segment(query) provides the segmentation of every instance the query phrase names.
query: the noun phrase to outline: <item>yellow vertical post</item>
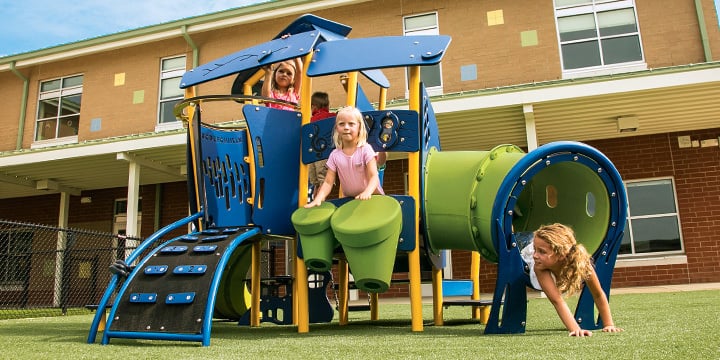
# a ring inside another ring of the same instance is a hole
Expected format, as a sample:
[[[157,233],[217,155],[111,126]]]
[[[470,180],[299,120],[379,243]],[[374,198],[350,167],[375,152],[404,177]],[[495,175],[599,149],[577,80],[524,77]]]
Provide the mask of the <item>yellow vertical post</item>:
[[[442,285],[442,271],[433,265],[432,270],[432,275],[433,303],[433,313],[434,325],[439,326],[444,325],[443,314],[443,309],[442,302],[443,304]]]
[[[293,285],[294,294],[293,301],[293,321],[298,327],[298,333],[305,333],[309,332],[309,310],[307,269],[303,259],[300,259],[297,255],[297,251],[293,251],[293,256],[295,263],[295,271]],[[302,85],[300,91],[300,109],[302,117],[301,124],[304,125],[310,123],[311,113],[312,79],[307,74],[306,69],[312,59],[313,52],[311,52],[303,58],[302,81]],[[299,182],[298,206],[302,206],[307,203],[308,177],[308,166],[302,163],[301,159],[297,159],[300,167]]]
[[[356,104],[357,89],[358,77],[358,72],[349,72],[347,82],[347,96],[346,105],[351,106],[355,106]]]
[[[478,251],[471,251],[471,265],[470,270],[473,289],[472,291],[471,300],[480,300],[479,280],[480,262],[480,255]],[[473,319],[481,319],[481,307],[477,306],[473,306],[471,315]]]
[[[377,293],[372,293],[370,297],[370,302],[371,320],[378,320],[379,318],[378,300],[379,296]],[[378,104],[378,110],[384,110],[386,105],[387,93],[387,88],[380,87],[379,97]]]
[[[261,247],[261,242],[257,241],[252,244],[251,255],[251,302],[250,325],[252,327],[259,327],[261,321],[260,298],[260,277]]]
[[[341,259],[338,263],[337,269],[338,269],[339,280],[338,289],[338,301],[339,323],[341,325],[348,325],[348,304],[349,296],[348,298],[349,286],[349,270],[347,261],[345,259]]]
[[[408,254],[410,285],[410,297],[412,320],[412,331],[423,332],[422,305],[421,278],[419,245],[419,194],[420,188],[419,184],[420,176],[419,170],[420,156],[419,152],[413,152],[408,154],[408,181],[409,195],[415,199],[414,217],[415,221],[415,249]],[[409,93],[409,108],[419,113],[420,103],[420,68],[414,65],[410,70]]]
[[[198,211],[201,204],[199,190],[197,182],[199,179],[195,176],[198,174],[197,163],[197,156],[196,149],[199,139],[195,139],[194,127],[195,117],[194,119],[195,107],[193,106],[186,107],[188,123],[188,130],[190,141],[191,163],[192,174],[187,176],[193,176],[195,180],[194,192],[195,198],[195,202],[198,206]],[[185,89],[185,99],[195,97],[195,87],[189,87]],[[198,221],[200,228],[197,230],[202,230],[202,221]]]

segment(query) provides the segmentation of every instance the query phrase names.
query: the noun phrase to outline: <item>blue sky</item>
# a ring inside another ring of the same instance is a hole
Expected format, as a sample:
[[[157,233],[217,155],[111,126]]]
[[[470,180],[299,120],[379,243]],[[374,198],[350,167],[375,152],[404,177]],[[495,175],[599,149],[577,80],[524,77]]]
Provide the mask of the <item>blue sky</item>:
[[[244,6],[268,0],[0,0],[0,7],[3,13],[3,18],[0,22],[0,57],[26,52],[137,28]],[[720,0],[715,0],[716,9],[720,8]]]
[[[189,17],[196,16],[267,1],[268,0],[0,0],[0,7],[3,15],[0,24],[0,57],[37,50],[44,48],[110,34]]]

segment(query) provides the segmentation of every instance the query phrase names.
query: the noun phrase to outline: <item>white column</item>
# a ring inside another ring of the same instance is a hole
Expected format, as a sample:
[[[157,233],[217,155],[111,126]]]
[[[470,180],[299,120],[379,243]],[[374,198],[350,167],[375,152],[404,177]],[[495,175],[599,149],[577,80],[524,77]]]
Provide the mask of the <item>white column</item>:
[[[64,265],[65,252],[67,245],[67,233],[63,231],[58,231],[57,236],[55,262],[54,289],[53,304],[56,308],[61,305],[63,281]],[[58,227],[65,229],[68,225],[68,216],[69,210],[70,194],[66,192],[60,192],[60,205],[58,219]]]
[[[140,188],[140,165],[135,161],[130,161],[129,164],[128,191],[127,195],[126,224],[126,235],[129,237],[139,237],[138,220],[138,204]],[[126,248],[135,248],[138,244],[137,240],[126,240]],[[126,258],[130,253],[132,251],[126,251]]]
[[[523,104],[523,111],[525,119],[526,136],[528,147],[528,152],[535,150],[538,146],[537,136],[533,105],[531,104]]]

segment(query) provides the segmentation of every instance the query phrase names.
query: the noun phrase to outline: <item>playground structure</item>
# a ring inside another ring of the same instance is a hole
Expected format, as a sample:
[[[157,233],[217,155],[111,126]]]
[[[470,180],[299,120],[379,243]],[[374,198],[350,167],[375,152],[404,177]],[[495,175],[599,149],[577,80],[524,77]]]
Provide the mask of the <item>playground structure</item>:
[[[290,313],[299,333],[308,332],[310,323],[331,321],[334,312],[327,298],[325,284],[307,284],[337,261],[339,323],[348,323],[349,275],[352,270],[357,286],[371,293],[371,319],[377,319],[377,294],[387,290],[394,267],[407,268],[412,331],[423,331],[421,283],[422,266],[432,273],[434,325],[443,325],[442,250],[470,250],[473,254],[473,300],[479,305],[479,256],[498,264],[498,277],[485,333],[521,333],[525,330],[527,273],[515,237],[547,223],[560,222],[574,227],[577,237],[593,255],[603,289],[609,297],[610,282],[625,223],[627,201],[622,180],[612,163],[595,148],[576,142],[548,143],[528,153],[514,145],[500,145],[488,151],[441,151],[438,127],[430,100],[420,80],[420,67],[440,63],[451,41],[447,36],[396,36],[348,39],[350,27],[311,15],[303,15],[268,42],[229,55],[186,72],[181,82],[187,98],[176,107],[176,115],[188,122],[188,181],[191,215],[169,225],[147,238],[122,264],[128,274],[114,274],[100,302],[87,339],[92,344],[101,330],[103,345],[115,338],[197,341],[209,346],[213,318],[244,321],[251,326],[259,326],[261,321],[273,321],[276,309]],[[303,217],[294,211],[307,202],[307,164],[329,156],[334,118],[309,123],[313,77],[348,73],[347,103],[361,109],[369,132],[368,141],[376,151],[408,153],[408,193],[366,200],[336,199]],[[261,305],[260,246],[265,239],[293,237],[294,266],[290,278],[291,304]],[[251,88],[263,76],[262,66],[302,56],[304,65],[299,111],[277,110],[263,105],[276,100],[251,95]],[[385,91],[390,85],[381,69],[400,67],[409,69],[409,110],[385,110]],[[202,121],[202,104],[223,101],[241,102],[245,126],[217,127]],[[244,94],[194,96],[193,86],[232,75]],[[584,329],[599,329],[592,298],[586,288],[581,295],[574,315]],[[357,82],[360,73],[381,89],[376,109]],[[322,256],[309,255],[317,239],[342,240],[321,248]],[[389,268],[384,274],[357,277],[358,272],[377,267]],[[167,239],[168,233],[191,224],[193,231],[186,235]],[[400,233],[387,230],[384,218],[392,218]],[[381,254],[365,252],[372,247]]]

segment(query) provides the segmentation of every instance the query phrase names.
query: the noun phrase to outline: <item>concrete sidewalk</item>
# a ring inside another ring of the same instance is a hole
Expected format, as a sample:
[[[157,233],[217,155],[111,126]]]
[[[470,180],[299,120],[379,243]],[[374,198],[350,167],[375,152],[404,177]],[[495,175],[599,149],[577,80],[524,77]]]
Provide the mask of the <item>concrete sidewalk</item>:
[[[714,282],[712,283],[701,283],[670,285],[648,286],[615,288],[611,288],[610,295],[648,293],[671,292],[697,291],[708,290],[720,290],[720,282]],[[389,304],[409,304],[409,298],[405,297],[399,297],[397,298],[380,298],[378,302]],[[351,305],[367,305],[369,300],[365,299],[352,300],[348,303]],[[541,292],[528,289],[528,298],[542,297]],[[423,304],[432,304],[432,297],[422,297]],[[492,293],[487,294],[483,293],[480,299],[492,300]],[[469,297],[446,297],[443,299],[466,299]]]
[[[714,282],[712,283],[698,283],[688,284],[670,285],[648,286],[633,287],[615,288],[611,288],[611,296],[615,294],[640,293],[676,292],[706,290],[720,290],[720,282]]]

